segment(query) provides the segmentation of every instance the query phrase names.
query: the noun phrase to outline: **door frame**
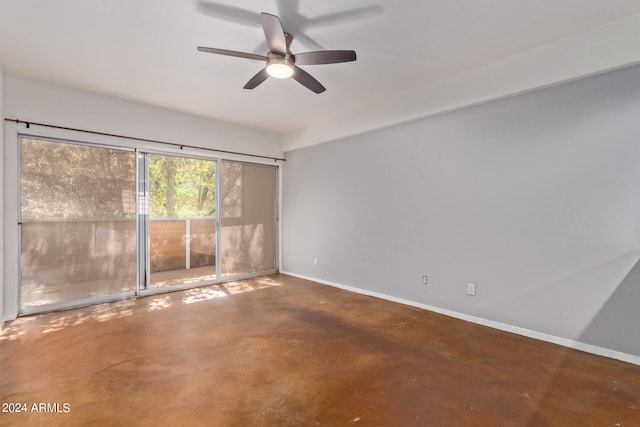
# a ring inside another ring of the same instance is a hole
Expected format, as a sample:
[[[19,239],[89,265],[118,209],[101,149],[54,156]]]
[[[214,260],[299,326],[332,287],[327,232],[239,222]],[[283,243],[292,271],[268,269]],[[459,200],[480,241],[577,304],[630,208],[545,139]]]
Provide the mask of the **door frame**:
[[[6,249],[4,253],[4,317],[0,320],[9,321],[15,320],[19,315],[33,313],[20,313],[20,256],[18,251],[20,242],[19,215],[20,210],[19,197],[20,190],[18,145],[21,137],[25,136],[37,139],[70,141],[93,145],[98,145],[120,149],[132,149],[141,151],[201,157],[211,160],[228,160],[276,167],[277,180],[275,196],[276,222],[276,250],[275,269],[258,273],[224,278],[221,282],[239,280],[278,272],[281,261],[280,243],[282,238],[280,222],[282,183],[282,164],[270,158],[263,159],[238,153],[227,153],[221,152],[210,156],[211,151],[203,147],[202,150],[192,146],[169,146],[154,142],[105,134],[87,132],[80,130],[57,128],[24,128],[17,123],[5,122],[4,129],[4,186],[5,198],[4,221],[4,241]],[[116,299],[120,300],[144,295],[137,292],[133,295],[118,295]],[[109,302],[100,298],[90,303]],[[219,228],[216,233],[219,240],[220,232]],[[167,291],[178,290],[173,288]]]
[[[220,225],[219,190],[221,159],[217,157],[210,157],[169,152],[158,150],[137,150],[138,160],[138,166],[137,171],[139,175],[137,182],[138,206],[136,218],[138,233],[137,251],[138,255],[138,274],[136,295],[145,296],[195,288],[205,286],[209,286],[220,283],[220,264],[219,259],[220,243]],[[151,287],[150,279],[151,279],[150,223],[149,212],[141,213],[141,205],[150,207],[150,203],[148,155],[158,155],[210,161],[216,162],[215,187],[216,213],[215,217],[216,229],[216,276],[215,280],[206,284],[180,284],[156,287]]]
[[[17,156],[18,161],[16,162],[17,174],[17,291],[17,315],[28,315],[86,306],[115,301],[134,297],[138,290],[133,286],[131,291],[121,292],[93,297],[87,297],[70,300],[61,301],[48,304],[24,307],[22,303],[22,265],[21,258],[23,241],[22,238],[22,228],[23,222],[21,209],[22,207],[22,171],[21,167],[22,157],[22,139],[30,139],[93,148],[115,150],[136,153],[135,148],[107,144],[82,141],[57,137],[37,136],[30,133],[18,133],[16,142]],[[137,180],[138,169],[136,164],[136,175],[135,179]],[[137,222],[137,218],[134,218],[134,222]],[[137,217],[137,213],[133,215]]]

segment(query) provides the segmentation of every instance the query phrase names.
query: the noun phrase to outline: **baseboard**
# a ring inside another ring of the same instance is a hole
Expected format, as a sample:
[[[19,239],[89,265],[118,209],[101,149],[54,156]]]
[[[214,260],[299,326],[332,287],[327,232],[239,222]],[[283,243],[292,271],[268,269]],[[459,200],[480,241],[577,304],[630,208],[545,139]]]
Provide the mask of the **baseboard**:
[[[286,271],[280,271],[283,274],[349,291],[415,307],[485,326],[523,336],[559,345],[589,353],[614,359],[637,365],[640,365],[640,356],[633,355],[589,344],[563,338],[527,329],[474,316],[420,303],[413,301],[395,297],[384,294],[311,277],[298,274]]]

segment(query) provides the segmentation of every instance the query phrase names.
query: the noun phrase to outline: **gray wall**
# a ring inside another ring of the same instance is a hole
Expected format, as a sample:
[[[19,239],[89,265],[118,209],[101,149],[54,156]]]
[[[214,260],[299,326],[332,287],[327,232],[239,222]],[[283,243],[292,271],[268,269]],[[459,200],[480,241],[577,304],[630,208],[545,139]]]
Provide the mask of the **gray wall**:
[[[637,356],[640,352],[640,272],[634,268],[640,257],[640,67],[635,67],[382,130],[287,153],[283,174],[282,251],[283,271],[399,298]],[[466,296],[467,281],[477,284],[477,296]],[[429,275],[429,286],[421,285],[421,275]]]

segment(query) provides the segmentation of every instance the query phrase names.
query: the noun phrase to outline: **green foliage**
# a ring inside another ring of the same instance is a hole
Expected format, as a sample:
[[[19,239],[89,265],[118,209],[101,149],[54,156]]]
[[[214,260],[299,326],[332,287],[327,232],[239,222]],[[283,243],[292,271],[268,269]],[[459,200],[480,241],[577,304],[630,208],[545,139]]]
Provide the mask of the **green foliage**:
[[[135,219],[136,162],[134,153],[129,151],[25,138],[21,141],[21,204],[23,220],[122,219]],[[193,218],[214,217],[216,213],[216,161],[149,154],[150,212],[152,218]],[[231,173],[224,182],[231,192],[238,178],[237,173]]]
[[[216,161],[159,155],[149,155],[150,205],[150,212],[151,218],[192,218],[213,217],[216,213],[215,186]]]
[[[21,200],[22,220],[97,219],[105,220],[120,219],[133,219],[135,214],[134,205],[136,166],[134,152],[49,141],[22,138],[21,143]]]

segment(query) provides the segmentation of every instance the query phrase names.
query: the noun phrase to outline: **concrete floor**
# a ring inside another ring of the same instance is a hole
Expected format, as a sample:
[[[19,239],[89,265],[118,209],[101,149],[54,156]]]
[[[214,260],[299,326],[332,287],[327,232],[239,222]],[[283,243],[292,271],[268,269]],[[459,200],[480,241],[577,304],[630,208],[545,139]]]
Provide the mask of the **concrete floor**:
[[[27,413],[0,413],[0,425],[165,426],[625,426],[640,425],[640,367],[560,347],[375,298],[355,294],[287,276],[275,276],[19,319],[6,326],[0,338],[0,402],[27,404]],[[49,412],[33,412],[33,403],[50,403]]]

